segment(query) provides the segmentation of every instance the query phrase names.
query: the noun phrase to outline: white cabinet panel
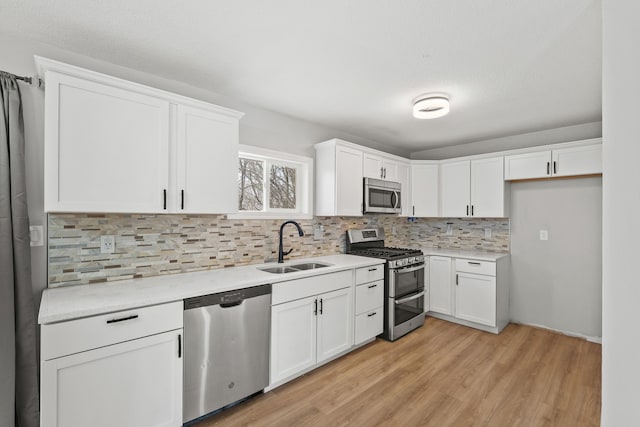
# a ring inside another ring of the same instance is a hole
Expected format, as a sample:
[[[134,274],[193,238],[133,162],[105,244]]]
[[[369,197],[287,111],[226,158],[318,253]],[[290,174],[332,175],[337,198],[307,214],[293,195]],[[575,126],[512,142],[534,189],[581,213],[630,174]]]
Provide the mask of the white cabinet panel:
[[[319,295],[319,310],[317,320],[317,362],[319,363],[349,349],[353,343],[353,299],[352,301],[353,289],[351,287]]]
[[[411,193],[411,174],[410,165],[407,163],[397,163],[397,180],[401,185],[401,201],[400,199],[401,209],[400,216],[412,216]]]
[[[485,325],[492,327],[496,327],[496,277],[461,272],[456,274],[455,303],[455,315],[457,318]]]
[[[363,159],[363,171],[364,177],[397,182],[398,180],[398,164],[396,161],[379,156],[368,152],[364,152]]]
[[[495,158],[481,159],[471,161],[471,216],[480,217],[505,217],[505,190],[503,161],[503,157],[497,157]]]
[[[449,163],[445,163],[440,166],[441,190],[441,216],[446,217],[465,217],[470,215],[470,161],[464,161]]]
[[[552,172],[554,176],[571,176],[602,173],[602,144],[596,144],[592,145],[566,148],[552,151],[553,165],[553,170]]]
[[[168,170],[170,115],[168,101],[110,86],[48,71],[46,79],[45,154],[45,211],[118,212],[162,212],[164,207],[164,193],[168,188]]]
[[[186,106],[177,106],[177,187],[174,192],[176,204],[175,211],[189,213],[227,213],[236,212],[238,208],[238,190],[236,185],[238,169],[238,120],[215,112]]]
[[[449,315],[453,314],[452,299],[452,263],[451,258],[445,257],[431,256],[429,259],[429,277],[430,311]]]
[[[182,425],[182,359],[179,355],[179,336],[183,330],[177,330],[96,349],[42,362],[41,427],[83,427],[142,426],[173,427]]]
[[[379,335],[383,332],[383,307],[379,307],[366,312],[365,312],[356,316],[355,321],[355,345],[359,344]]]
[[[410,216],[419,217],[435,217],[439,216],[439,168],[438,164],[413,164],[411,167],[411,203],[412,203]]]
[[[271,384],[284,379],[316,364],[316,315],[317,297],[314,296],[278,305],[272,306],[271,347],[271,367],[270,372]]]
[[[504,180],[514,180],[538,178],[547,177],[551,176],[551,150],[512,155],[505,156],[504,161]]]
[[[333,215],[344,216],[362,216],[363,181],[362,162],[362,152],[346,147],[336,147],[335,194],[335,209]]]
[[[382,164],[384,180],[398,182],[399,178],[398,177],[398,163],[395,161],[382,158]]]

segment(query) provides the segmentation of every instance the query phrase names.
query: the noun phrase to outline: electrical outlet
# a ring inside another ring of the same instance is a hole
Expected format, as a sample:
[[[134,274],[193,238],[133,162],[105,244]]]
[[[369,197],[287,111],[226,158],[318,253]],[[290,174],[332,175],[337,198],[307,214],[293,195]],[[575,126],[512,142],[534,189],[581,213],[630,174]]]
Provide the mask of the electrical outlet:
[[[492,229],[490,228],[484,228],[484,235],[485,239],[491,239],[492,235]]]
[[[38,225],[36,226],[31,226],[29,227],[30,233],[30,246],[35,247],[43,246],[44,244],[44,234],[43,227],[42,225]]]
[[[321,225],[317,225],[314,229],[314,240],[319,241],[317,240],[322,240],[323,236],[324,227]]]
[[[452,225],[451,224],[447,224],[446,236],[447,235],[453,235]]]
[[[113,235],[102,235],[100,241],[100,253],[106,254],[109,253],[114,253],[115,251],[115,236]]]
[[[539,239],[542,241],[547,241],[549,238],[548,230],[540,230],[539,233]]]
[[[397,227],[394,223],[392,226],[392,235],[395,236],[397,235]]]

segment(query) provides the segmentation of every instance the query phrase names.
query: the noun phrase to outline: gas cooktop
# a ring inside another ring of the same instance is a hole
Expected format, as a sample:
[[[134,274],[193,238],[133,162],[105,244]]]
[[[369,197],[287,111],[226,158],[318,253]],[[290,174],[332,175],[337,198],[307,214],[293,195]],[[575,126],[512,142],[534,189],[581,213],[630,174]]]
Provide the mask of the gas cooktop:
[[[387,260],[394,260],[414,256],[422,255],[421,251],[417,249],[386,247],[376,247],[374,248],[352,249],[348,252],[349,254],[363,256],[379,258]]]

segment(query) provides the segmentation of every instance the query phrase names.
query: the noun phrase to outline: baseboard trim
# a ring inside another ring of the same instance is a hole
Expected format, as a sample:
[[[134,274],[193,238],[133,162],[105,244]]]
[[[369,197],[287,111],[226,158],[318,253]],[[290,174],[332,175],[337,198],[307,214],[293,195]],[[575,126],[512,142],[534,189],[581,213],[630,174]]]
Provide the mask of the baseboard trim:
[[[583,339],[589,342],[592,342],[598,344],[602,344],[602,337],[593,336],[587,335],[580,333],[568,331],[552,328],[542,325],[537,324],[514,321],[512,319],[511,323],[522,325],[529,326],[554,332],[573,337]]]

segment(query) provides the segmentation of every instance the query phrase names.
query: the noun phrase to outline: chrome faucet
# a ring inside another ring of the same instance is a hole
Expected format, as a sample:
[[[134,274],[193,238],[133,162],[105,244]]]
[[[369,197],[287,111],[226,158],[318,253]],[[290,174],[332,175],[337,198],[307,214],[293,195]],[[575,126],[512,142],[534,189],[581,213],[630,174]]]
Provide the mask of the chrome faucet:
[[[304,232],[298,223],[292,220],[288,220],[283,223],[280,227],[279,234],[279,240],[278,259],[278,263],[284,263],[284,256],[290,254],[293,250],[293,248],[286,252],[283,252],[283,229],[287,224],[291,224],[295,225],[298,231],[300,237],[304,236]]]

